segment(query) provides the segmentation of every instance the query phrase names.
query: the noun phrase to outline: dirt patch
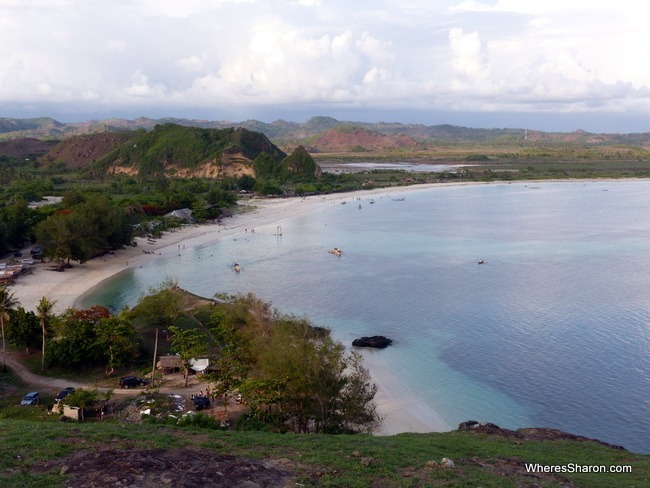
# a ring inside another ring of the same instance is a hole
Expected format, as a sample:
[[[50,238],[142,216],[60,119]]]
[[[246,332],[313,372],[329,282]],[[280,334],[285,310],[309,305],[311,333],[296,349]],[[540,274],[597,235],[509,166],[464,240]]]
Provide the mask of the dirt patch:
[[[216,487],[222,486],[247,488],[262,487],[277,488],[293,486],[293,474],[286,470],[275,467],[276,463],[222,455],[206,450],[182,449],[123,450],[80,451],[67,458],[48,463],[37,470],[41,472],[57,472],[69,477],[67,488],[95,488],[112,487],[155,488],[168,486],[176,488]]]

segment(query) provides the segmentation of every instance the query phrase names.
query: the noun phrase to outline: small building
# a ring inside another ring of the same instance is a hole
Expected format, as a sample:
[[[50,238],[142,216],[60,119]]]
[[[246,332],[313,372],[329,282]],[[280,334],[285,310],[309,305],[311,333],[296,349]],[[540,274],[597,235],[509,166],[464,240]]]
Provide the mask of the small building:
[[[196,223],[196,221],[192,215],[192,210],[187,208],[178,209],[168,213],[163,216],[166,218],[176,218],[183,221],[190,223]]]
[[[160,356],[158,361],[156,365],[157,369],[161,369],[166,373],[172,373],[181,369],[182,369],[183,365],[181,358],[177,355],[167,355],[165,356]]]

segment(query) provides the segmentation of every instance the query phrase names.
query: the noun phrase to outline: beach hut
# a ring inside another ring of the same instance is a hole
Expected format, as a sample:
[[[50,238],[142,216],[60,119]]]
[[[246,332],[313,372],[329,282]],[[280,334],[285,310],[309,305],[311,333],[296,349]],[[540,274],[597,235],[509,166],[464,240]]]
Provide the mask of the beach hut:
[[[178,371],[182,368],[183,364],[181,358],[177,355],[167,355],[165,356],[160,356],[156,368],[161,370],[165,373],[172,373]]]

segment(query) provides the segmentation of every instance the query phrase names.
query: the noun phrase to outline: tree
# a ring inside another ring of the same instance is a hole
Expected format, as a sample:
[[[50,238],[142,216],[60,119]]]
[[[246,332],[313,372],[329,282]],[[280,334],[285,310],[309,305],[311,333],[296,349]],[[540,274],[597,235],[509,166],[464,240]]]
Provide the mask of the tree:
[[[248,365],[242,361],[232,344],[221,349],[216,359],[211,360],[211,366],[212,372],[205,375],[206,379],[214,384],[214,391],[222,396],[222,403],[227,413],[228,397],[237,389],[238,389],[246,377],[248,370]]]
[[[45,348],[47,331],[47,327],[52,316],[52,310],[56,302],[49,299],[45,297],[42,297],[36,309],[37,314],[41,328],[42,334],[42,355],[41,368],[43,372],[45,368]]]
[[[8,330],[8,339],[15,344],[26,349],[26,353],[30,354],[30,347],[37,347],[40,340],[40,326],[37,316],[31,311],[26,311],[23,307],[19,307],[11,313],[10,326]]]
[[[81,409],[81,415],[82,421],[84,418],[84,410],[90,406],[95,404],[98,400],[99,394],[97,389],[87,390],[80,388],[74,391],[67,396],[65,400],[66,405],[77,407]]]
[[[45,254],[51,259],[62,263],[66,260],[72,259],[75,255],[73,247],[77,242],[77,246],[81,243],[80,237],[75,230],[75,226],[72,218],[69,213],[59,213],[49,217],[38,225],[36,229],[37,240],[45,246]]]
[[[282,160],[282,164],[283,171],[287,174],[310,179],[315,178],[319,176],[319,169],[313,158],[303,146],[297,146],[291,154]]]
[[[112,316],[100,321],[95,328],[96,344],[99,350],[103,351],[104,359],[106,363],[106,371],[107,377],[111,375],[117,367],[124,365],[136,356],[137,350],[137,345],[135,339],[135,329],[124,316]]]
[[[220,354],[212,364],[216,371],[209,376],[221,393],[239,389],[250,406],[252,415],[265,422],[271,422],[278,430],[286,430],[289,425],[295,432],[347,433],[371,430],[378,421],[374,399],[376,388],[357,354],[346,355],[343,344],[332,339],[327,329],[316,327],[304,319],[282,315],[254,295],[216,295],[218,302],[211,316],[211,330],[221,346]]]
[[[18,302],[5,286],[5,287],[0,288],[0,325],[2,338],[3,360],[2,371],[6,370],[6,357],[7,353],[6,349],[5,326],[10,321],[10,312]]]
[[[56,364],[68,367],[75,366],[90,366],[94,364],[102,364],[105,360],[105,351],[102,344],[98,344],[97,331],[102,325],[102,321],[106,320],[111,317],[110,311],[105,307],[99,306],[94,306],[88,309],[80,309],[70,308],[57,318],[54,341],[49,341],[47,355],[49,364]]]
[[[20,196],[16,196],[12,200],[5,208],[4,216],[6,221],[7,235],[9,243],[13,246],[21,247],[27,238],[32,226],[32,221],[34,217],[34,211],[28,207],[28,201]]]
[[[183,313],[183,296],[174,280],[168,278],[158,287],[153,287],[149,289],[148,294],[141,297],[138,303],[133,310],[134,316],[143,316],[150,320],[153,325],[160,327],[166,327],[176,322]]]
[[[376,409],[373,400],[377,389],[370,381],[369,373],[362,367],[360,357],[346,355],[344,345],[332,339],[326,331],[316,329],[304,321],[285,319],[276,323],[262,352],[258,365],[258,378],[267,381],[275,381],[274,387],[278,394],[273,409],[281,412],[296,432],[315,432],[335,434],[370,430],[377,422]],[[269,391],[261,391],[268,395]]]
[[[83,263],[95,255],[103,253],[107,249],[116,249],[132,242],[132,228],[129,224],[128,217],[123,209],[112,205],[110,199],[104,195],[92,197],[86,201],[60,211],[40,223],[36,230],[37,238],[45,247],[46,253],[50,258],[60,261],[73,259]]]
[[[171,339],[172,349],[180,358],[183,365],[183,369],[186,388],[188,384],[190,366],[190,360],[201,356],[207,354],[207,343],[205,335],[199,329],[187,329],[183,330],[175,326],[170,326],[169,329],[172,334]]]

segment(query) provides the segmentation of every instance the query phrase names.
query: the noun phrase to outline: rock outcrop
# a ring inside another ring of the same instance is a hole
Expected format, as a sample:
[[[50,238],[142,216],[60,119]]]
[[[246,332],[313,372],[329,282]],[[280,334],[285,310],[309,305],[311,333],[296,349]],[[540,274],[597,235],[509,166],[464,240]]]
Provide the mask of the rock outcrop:
[[[459,424],[458,430],[465,431],[472,431],[478,433],[494,436],[513,438],[524,440],[564,440],[582,442],[594,442],[612,448],[619,450],[625,450],[623,446],[614,445],[595,439],[564,432],[557,429],[545,428],[522,428],[515,431],[502,428],[495,424],[487,422],[483,423],[473,420],[469,420]]]
[[[370,337],[362,337],[353,341],[352,345],[356,347],[369,347],[378,348],[382,349],[387,347],[392,344],[392,340],[383,336],[374,336]]]

